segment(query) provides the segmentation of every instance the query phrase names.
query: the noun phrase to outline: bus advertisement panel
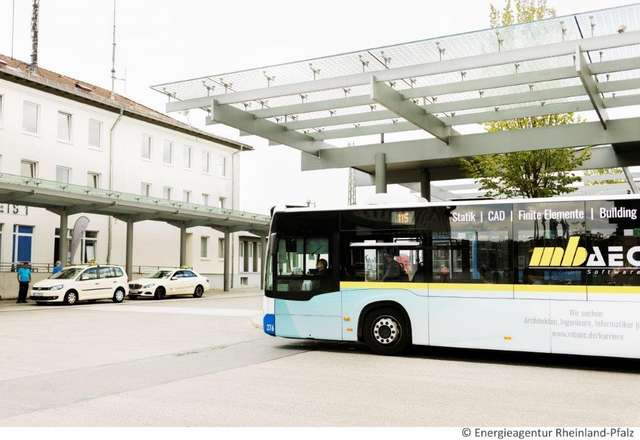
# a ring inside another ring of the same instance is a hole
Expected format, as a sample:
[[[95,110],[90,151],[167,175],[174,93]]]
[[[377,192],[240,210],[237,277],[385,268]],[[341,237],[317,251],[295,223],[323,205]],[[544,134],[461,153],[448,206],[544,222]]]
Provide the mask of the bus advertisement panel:
[[[265,291],[265,332],[276,336],[366,342],[376,353],[397,354],[410,344],[627,357],[640,357],[640,200],[633,195],[614,198],[569,198],[541,200],[436,203],[418,206],[356,208],[337,211],[297,209],[276,212],[273,216]]]

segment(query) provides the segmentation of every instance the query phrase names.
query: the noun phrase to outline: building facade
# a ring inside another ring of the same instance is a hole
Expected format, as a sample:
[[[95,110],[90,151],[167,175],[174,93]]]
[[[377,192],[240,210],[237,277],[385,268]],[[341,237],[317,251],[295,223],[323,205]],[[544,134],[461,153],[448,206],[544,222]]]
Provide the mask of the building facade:
[[[41,69],[31,73],[26,63],[0,56],[0,172],[88,187],[233,209],[238,209],[239,153],[249,147],[193,128],[118,95],[113,95],[101,88]],[[66,259],[58,255],[59,215],[40,208],[0,204],[0,267],[7,271],[16,261],[29,261],[39,270],[45,270],[58,259],[78,263],[92,261],[125,264],[125,223],[112,217],[80,213],[69,217],[69,240],[76,221],[87,223],[78,247],[70,250]],[[165,223],[144,220],[135,224],[133,272],[146,273],[163,266],[177,266],[179,262],[179,228]],[[187,264],[196,270],[211,277],[213,285],[222,285],[224,234],[209,227],[194,227],[187,231]],[[232,285],[259,286],[259,265],[244,265],[239,236],[232,233]]]

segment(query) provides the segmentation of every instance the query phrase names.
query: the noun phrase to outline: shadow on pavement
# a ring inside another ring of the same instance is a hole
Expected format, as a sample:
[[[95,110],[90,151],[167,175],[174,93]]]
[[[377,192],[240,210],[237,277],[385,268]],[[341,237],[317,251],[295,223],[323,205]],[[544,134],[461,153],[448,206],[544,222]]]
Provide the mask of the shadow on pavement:
[[[569,369],[640,374],[640,359],[617,358],[611,357],[540,353],[517,352],[509,351],[470,349],[421,346],[413,346],[401,357],[417,359],[427,359],[479,363],[483,363]],[[340,352],[374,356],[366,346],[362,344],[342,342],[318,341],[308,340],[310,341],[297,341],[281,345],[282,349],[313,351]]]

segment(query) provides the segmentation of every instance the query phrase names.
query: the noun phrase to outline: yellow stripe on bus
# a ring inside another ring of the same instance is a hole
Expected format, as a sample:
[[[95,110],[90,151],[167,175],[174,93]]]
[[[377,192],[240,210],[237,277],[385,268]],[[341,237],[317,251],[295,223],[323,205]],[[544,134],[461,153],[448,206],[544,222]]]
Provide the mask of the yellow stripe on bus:
[[[516,294],[525,292],[530,293],[555,293],[598,294],[640,294],[640,286],[614,286],[558,285],[512,284],[472,283],[422,283],[400,282],[356,282],[346,281],[340,283],[340,289],[400,289],[423,290],[451,290],[474,291],[493,291],[500,293],[513,290]]]

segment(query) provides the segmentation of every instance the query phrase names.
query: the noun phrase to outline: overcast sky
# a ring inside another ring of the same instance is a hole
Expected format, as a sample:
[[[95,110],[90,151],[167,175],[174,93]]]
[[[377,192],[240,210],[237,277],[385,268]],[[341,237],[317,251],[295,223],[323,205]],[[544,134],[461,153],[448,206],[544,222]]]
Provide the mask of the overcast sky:
[[[119,83],[117,91],[163,112],[166,98],[148,88],[152,84],[284,62],[486,28],[490,2],[501,8],[503,0],[395,1],[359,0],[233,0],[117,0],[118,41],[117,66],[119,76],[127,76],[126,84]],[[113,0],[41,0],[39,65],[105,87],[110,87]],[[298,153],[285,147],[264,147],[265,143],[254,138],[248,139],[259,151],[242,155],[241,208],[248,210],[265,212],[274,203],[313,200],[320,206],[347,204],[347,181],[345,171],[300,173]],[[28,61],[30,56],[30,28],[31,0],[15,0],[15,24],[14,57]],[[550,0],[549,4],[561,15],[634,3],[628,0]],[[0,52],[9,55],[11,51],[11,17],[13,0],[0,0]],[[237,137],[235,131],[216,126],[206,128],[229,137]],[[190,121],[198,126],[203,122],[198,119]]]

